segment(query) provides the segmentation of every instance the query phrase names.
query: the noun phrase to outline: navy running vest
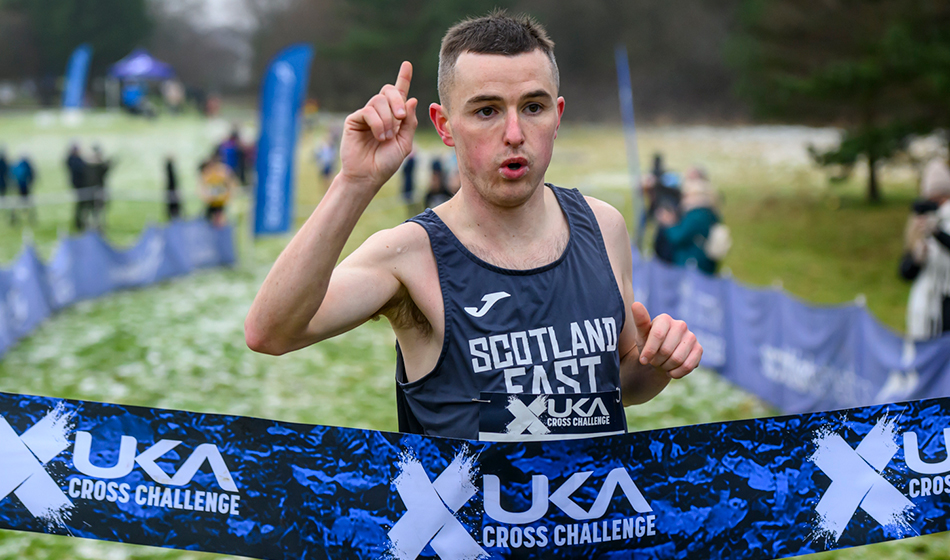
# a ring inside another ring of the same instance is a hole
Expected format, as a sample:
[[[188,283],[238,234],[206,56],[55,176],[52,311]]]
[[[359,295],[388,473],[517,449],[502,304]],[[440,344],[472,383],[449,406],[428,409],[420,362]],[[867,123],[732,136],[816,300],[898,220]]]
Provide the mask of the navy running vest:
[[[625,317],[624,306],[595,216],[580,191],[551,187],[568,221],[570,236],[565,251],[555,262],[530,270],[507,270],[482,261],[465,247],[434,212],[428,210],[410,220],[426,229],[436,261],[445,312],[445,331],[442,351],[435,369],[415,382],[407,383],[403,358],[397,344],[397,403],[400,431],[455,438],[491,440],[558,439],[595,436],[627,431],[620,397],[618,339]]]

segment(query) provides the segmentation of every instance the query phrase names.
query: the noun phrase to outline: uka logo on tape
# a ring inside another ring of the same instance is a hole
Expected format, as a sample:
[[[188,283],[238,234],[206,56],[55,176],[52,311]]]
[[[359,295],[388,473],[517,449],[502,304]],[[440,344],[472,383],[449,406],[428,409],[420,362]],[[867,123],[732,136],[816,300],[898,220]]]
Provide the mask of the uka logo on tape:
[[[108,479],[123,478],[132,472],[134,465],[138,464],[155,482],[170,486],[183,486],[189,483],[205,461],[209,463],[218,484],[222,489],[231,492],[238,492],[237,487],[219,451],[215,445],[207,443],[199,444],[174,475],[170,476],[154,462],[183,442],[164,439],[159,441],[136,456],[138,442],[133,436],[121,435],[118,459],[112,467],[104,467],[93,465],[90,460],[92,436],[89,432],[78,431],[75,438],[74,465],[79,472],[95,478]]]
[[[604,542],[655,535],[654,515],[638,515],[653,512],[652,508],[625,469],[616,468],[608,472],[592,504],[586,510],[572,497],[587,484],[594,472],[588,471],[574,473],[551,492],[549,478],[544,475],[533,475],[531,482],[531,506],[523,512],[507,511],[501,504],[502,482],[497,475],[483,475],[484,512],[486,516],[497,523],[516,526],[490,525],[483,527],[481,546],[472,536],[458,518],[459,511],[477,492],[478,467],[467,447],[462,447],[448,466],[432,482],[419,460],[409,451],[404,452],[398,463],[398,473],[393,483],[407,510],[388,533],[391,543],[388,551],[389,557],[401,560],[414,560],[428,544],[442,560],[458,559],[473,560],[490,556],[482,546],[508,548],[542,548],[553,544],[559,546]],[[605,516],[618,487],[638,516],[629,518],[598,521]],[[553,526],[523,527],[544,520],[551,504],[572,520],[589,523]]]
[[[215,445],[209,443],[199,444],[171,476],[156,462],[179,445],[182,441],[162,439],[138,454],[138,441],[129,435],[121,435],[117,458],[112,466],[94,465],[91,460],[92,436],[89,432],[77,431],[73,459],[76,470],[92,478],[82,479],[78,477],[69,480],[69,497],[82,499],[126,503],[133,499],[141,506],[238,515],[240,502],[237,486],[219,450]],[[210,465],[217,484],[223,492],[178,488],[188,485],[206,462]],[[130,474],[137,464],[157,485],[140,484],[133,488],[130,484],[115,482]]]
[[[69,436],[74,428],[74,412],[67,412],[63,402],[21,435],[0,415],[0,447],[3,451],[3,470],[0,474],[0,501],[13,493],[32,514],[52,525],[62,526],[76,506],[70,498],[127,503],[134,496],[136,504],[238,515],[239,499],[238,488],[218,448],[209,442],[199,445],[171,476],[155,462],[183,442],[163,439],[138,454],[138,441],[132,436],[121,435],[117,460],[113,466],[98,466],[91,462],[92,434],[84,431],[76,432],[72,460],[76,471],[93,479],[70,477],[68,491],[63,490],[44,466],[70,447]],[[133,489],[130,484],[104,481],[125,478],[137,464],[153,481],[163,486],[179,487],[188,485],[207,461],[220,489],[231,494],[186,490],[182,493],[158,486],[140,485]]]

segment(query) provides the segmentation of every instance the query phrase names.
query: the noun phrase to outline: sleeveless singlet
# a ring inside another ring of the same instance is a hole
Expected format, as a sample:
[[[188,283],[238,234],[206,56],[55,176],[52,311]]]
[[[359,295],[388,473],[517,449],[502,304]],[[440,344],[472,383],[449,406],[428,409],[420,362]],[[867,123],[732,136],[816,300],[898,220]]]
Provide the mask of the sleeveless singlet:
[[[563,254],[551,264],[528,270],[510,270],[491,265],[472,254],[431,209],[411,219],[426,229],[436,261],[445,312],[445,331],[441,355],[433,371],[417,381],[407,383],[402,355],[397,345],[397,403],[400,431],[447,437],[488,440],[561,439],[598,436],[626,432],[626,423],[620,397],[618,339],[625,317],[624,306],[595,216],[581,193],[548,185],[554,192],[570,228],[569,240]]]

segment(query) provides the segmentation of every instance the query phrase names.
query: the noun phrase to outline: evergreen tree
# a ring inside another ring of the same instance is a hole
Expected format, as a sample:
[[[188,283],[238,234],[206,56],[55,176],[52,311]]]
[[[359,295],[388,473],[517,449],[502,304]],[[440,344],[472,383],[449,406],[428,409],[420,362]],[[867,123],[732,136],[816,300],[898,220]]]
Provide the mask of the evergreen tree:
[[[877,202],[881,197],[878,175],[878,165],[904,151],[913,137],[947,128],[950,98],[950,3],[932,0],[745,0],[740,10],[741,31],[731,43],[731,56],[741,74],[739,90],[760,117],[816,124],[840,125],[846,130],[838,147],[825,151],[809,149],[818,165],[840,167],[844,172],[836,178],[845,178],[860,160],[868,165],[868,200]]]
[[[126,55],[135,47],[145,44],[152,27],[146,0],[0,0],[0,7],[22,14],[28,19],[39,56],[39,67],[42,74],[58,75],[65,71],[66,64],[73,50],[82,43],[89,43],[93,48],[92,73],[103,73],[108,66]]]

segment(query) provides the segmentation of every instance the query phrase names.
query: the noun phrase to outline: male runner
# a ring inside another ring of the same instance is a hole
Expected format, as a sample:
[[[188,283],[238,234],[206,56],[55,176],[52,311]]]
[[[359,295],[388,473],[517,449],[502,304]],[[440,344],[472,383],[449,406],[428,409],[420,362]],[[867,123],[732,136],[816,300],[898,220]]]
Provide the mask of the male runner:
[[[252,350],[278,355],[338,335],[380,314],[389,320],[397,337],[397,398],[401,431],[474,439],[541,439],[596,436],[625,431],[622,406],[645,402],[660,392],[672,378],[681,378],[698,366],[703,350],[685,324],[662,314],[652,320],[643,305],[633,300],[631,249],[622,215],[606,203],[543,183],[565,103],[558,95],[559,79],[551,40],[534,20],[497,13],[455,25],[443,39],[439,72],[440,103],[429,106],[430,117],[444,143],[456,149],[462,188],[451,200],[394,228],[378,232],[334,268],[347,239],[369,202],[410,153],[417,124],[415,98],[408,98],[413,66],[404,61],[394,85],[387,85],[345,121],[341,150],[342,167],[321,202],[280,256],[257,294],[245,323],[246,342]]]

